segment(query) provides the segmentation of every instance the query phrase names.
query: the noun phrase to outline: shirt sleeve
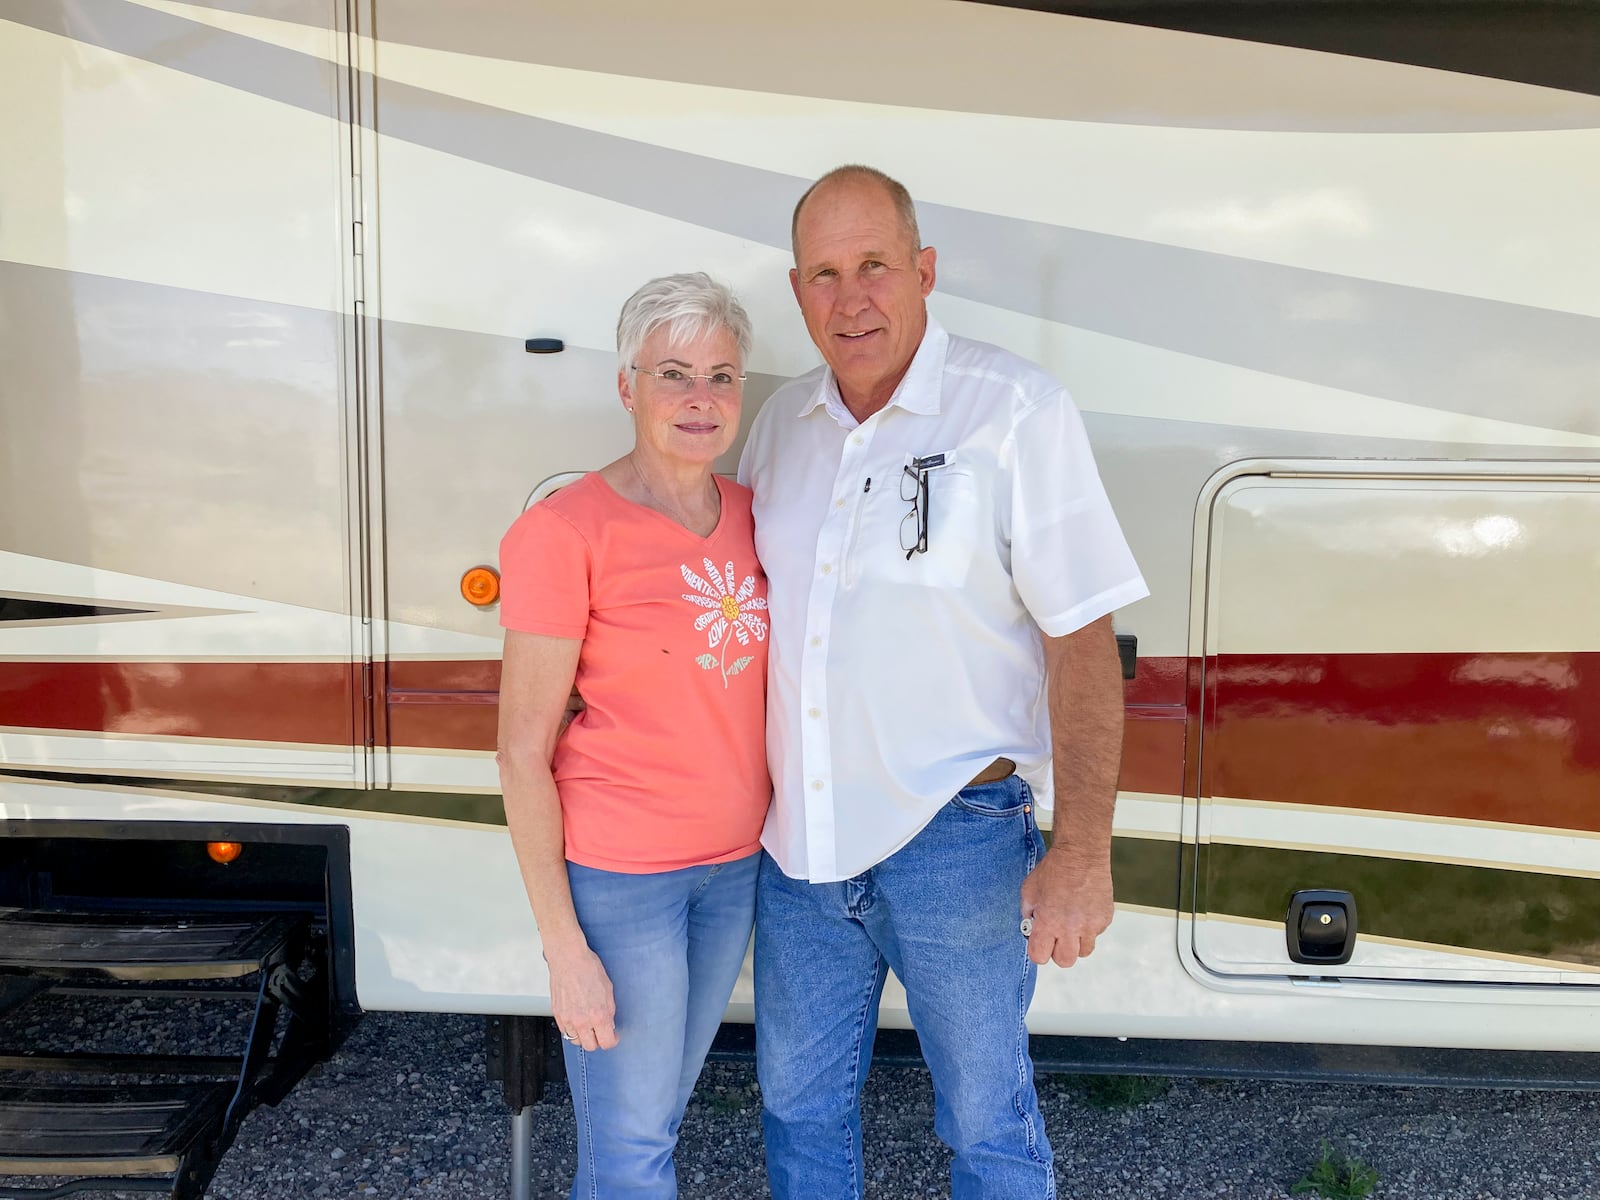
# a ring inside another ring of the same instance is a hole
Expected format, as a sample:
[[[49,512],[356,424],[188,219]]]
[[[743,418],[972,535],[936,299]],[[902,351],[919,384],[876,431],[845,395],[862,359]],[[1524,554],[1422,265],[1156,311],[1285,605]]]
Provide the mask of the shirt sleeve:
[[[588,543],[570,521],[541,502],[522,514],[502,539],[499,554],[501,578],[500,624],[507,629],[581,640],[586,635],[591,606],[592,557]]]
[[[1011,450],[1010,545],[1013,581],[1025,606],[1045,635],[1062,637],[1149,593],[1106,496],[1079,411],[1064,390],[1056,389],[1022,414],[1013,432]]]
[[[758,412],[752,424],[741,452],[736,477],[737,482],[747,488],[754,488],[753,478],[760,466],[763,454],[764,433],[771,408],[770,403]]]

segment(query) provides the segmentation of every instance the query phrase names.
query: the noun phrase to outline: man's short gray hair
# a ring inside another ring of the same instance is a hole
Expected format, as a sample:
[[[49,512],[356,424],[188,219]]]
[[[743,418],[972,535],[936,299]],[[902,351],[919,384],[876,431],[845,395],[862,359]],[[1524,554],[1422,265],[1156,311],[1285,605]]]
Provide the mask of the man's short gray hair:
[[[617,327],[617,344],[620,368],[631,370],[644,343],[658,328],[668,327],[670,339],[676,343],[691,341],[724,328],[736,339],[741,374],[752,345],[752,328],[748,314],[729,288],[702,271],[664,276],[648,281],[623,304]]]
[[[816,191],[826,185],[836,182],[868,182],[880,186],[887,194],[896,209],[899,220],[907,234],[911,250],[915,252],[922,248],[914,202],[908,190],[899,182],[878,169],[860,164],[846,164],[829,171],[815,181],[802,196],[794,208],[791,224],[791,245],[798,263],[797,230],[802,209]]]

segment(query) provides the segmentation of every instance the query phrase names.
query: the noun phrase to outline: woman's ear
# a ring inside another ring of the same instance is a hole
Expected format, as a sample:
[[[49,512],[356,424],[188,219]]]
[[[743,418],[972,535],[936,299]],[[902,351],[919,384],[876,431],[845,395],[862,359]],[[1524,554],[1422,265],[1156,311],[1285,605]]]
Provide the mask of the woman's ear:
[[[630,372],[619,367],[617,379],[618,392],[624,407],[627,412],[631,414],[634,408],[634,400],[632,392]]]

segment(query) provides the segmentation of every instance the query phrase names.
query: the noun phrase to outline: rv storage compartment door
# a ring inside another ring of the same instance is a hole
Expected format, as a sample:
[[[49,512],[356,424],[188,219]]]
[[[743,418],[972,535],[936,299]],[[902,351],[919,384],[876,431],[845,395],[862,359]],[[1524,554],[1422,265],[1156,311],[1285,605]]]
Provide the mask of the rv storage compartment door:
[[[1600,984],[1600,486],[1567,468],[1472,479],[1383,463],[1384,474],[1246,475],[1221,486],[1210,506],[1204,603],[1204,695],[1193,945],[1201,966],[1224,975]],[[1303,889],[1347,890],[1360,908],[1359,932],[1350,962],[1326,968],[1290,961],[1285,934],[1290,897]]]

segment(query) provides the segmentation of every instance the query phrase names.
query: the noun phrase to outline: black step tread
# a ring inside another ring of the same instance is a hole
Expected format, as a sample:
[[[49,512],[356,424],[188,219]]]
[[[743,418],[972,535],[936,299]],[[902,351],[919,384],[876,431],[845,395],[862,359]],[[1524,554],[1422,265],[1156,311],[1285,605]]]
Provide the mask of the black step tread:
[[[209,978],[237,977],[257,970],[308,919],[304,914],[268,913],[241,914],[88,912],[15,909],[0,911],[0,968],[50,972],[98,971],[122,979]]]
[[[42,1086],[0,1085],[0,1174],[28,1175],[123,1176],[174,1174],[179,1170],[183,1154],[208,1130],[220,1127],[235,1090],[233,1083],[151,1083],[147,1084]]]

